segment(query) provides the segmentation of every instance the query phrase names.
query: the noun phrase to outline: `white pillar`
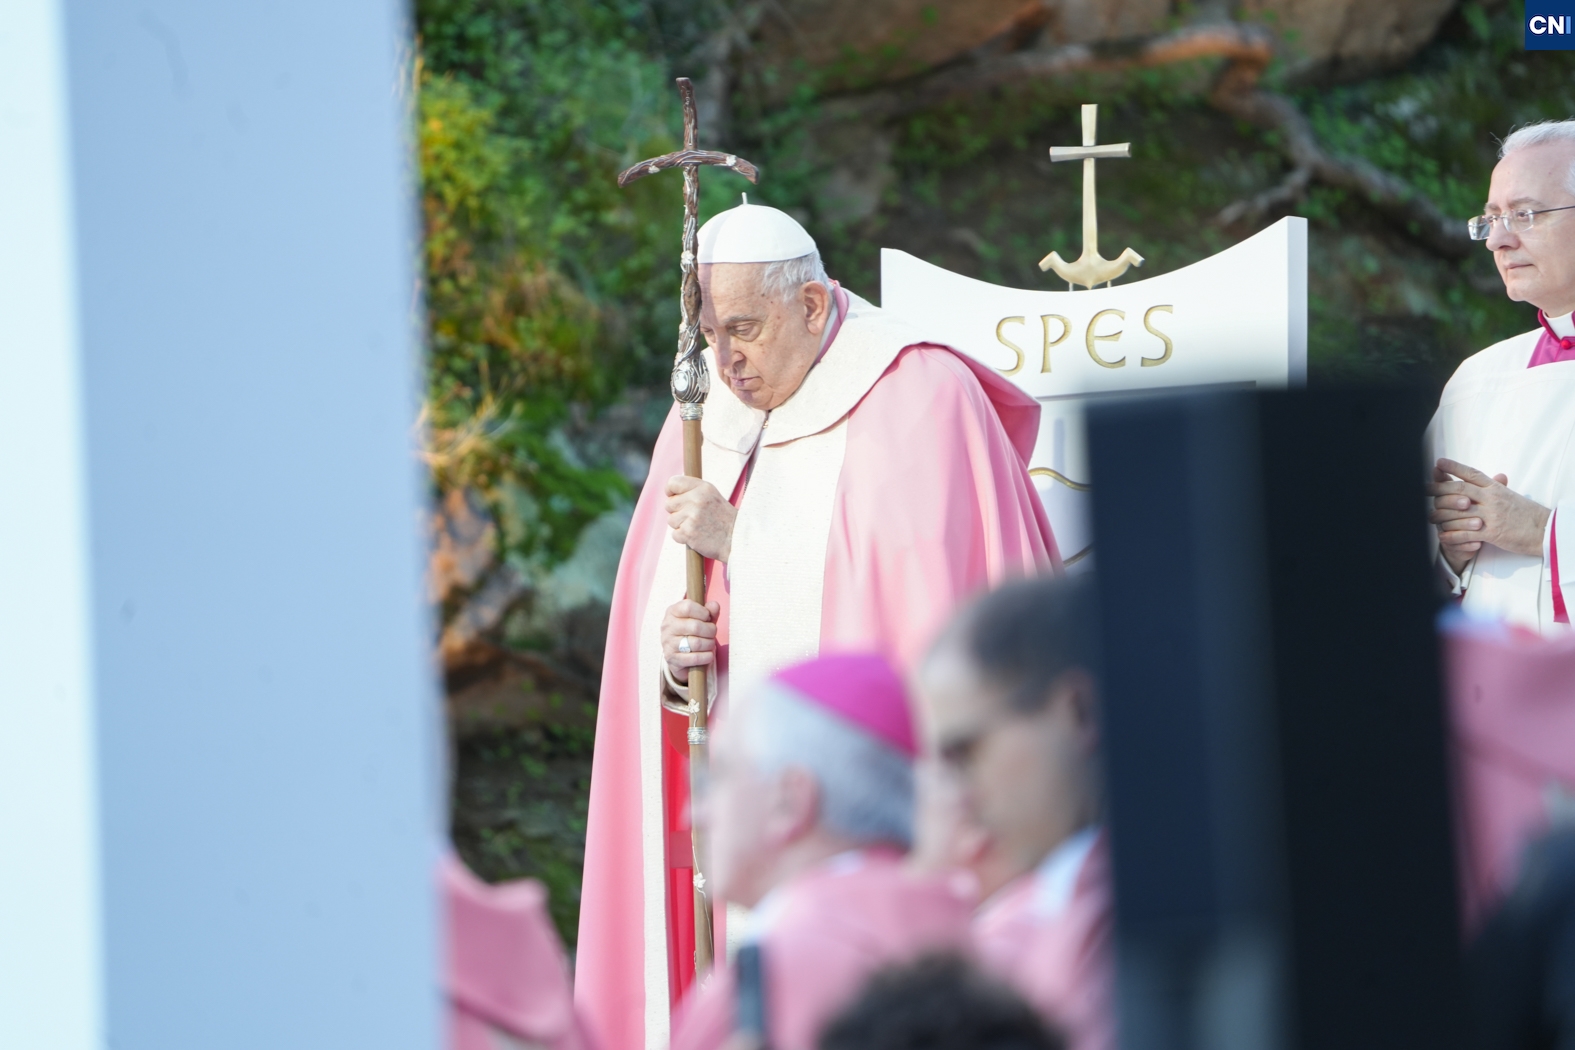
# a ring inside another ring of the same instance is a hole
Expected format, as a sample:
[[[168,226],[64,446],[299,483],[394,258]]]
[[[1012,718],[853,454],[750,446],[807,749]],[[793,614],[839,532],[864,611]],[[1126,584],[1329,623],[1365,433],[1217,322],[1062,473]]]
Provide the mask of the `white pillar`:
[[[0,64],[0,139],[7,158],[0,166],[0,387],[7,405],[0,412],[0,1046],[46,1045],[49,1036],[64,1048],[102,1045],[100,870],[97,771],[95,759],[87,527],[69,171],[69,149],[60,12],[50,3],[20,3],[0,7],[0,52],[12,56]]]
[[[6,0],[0,17],[0,553],[0,1046],[164,1050],[189,1048],[436,1047],[440,1028],[433,863],[440,837],[437,716],[420,584],[420,470],[412,451],[420,372],[413,325],[415,240],[399,64],[404,12],[393,0],[161,0],[135,6],[78,0]]]

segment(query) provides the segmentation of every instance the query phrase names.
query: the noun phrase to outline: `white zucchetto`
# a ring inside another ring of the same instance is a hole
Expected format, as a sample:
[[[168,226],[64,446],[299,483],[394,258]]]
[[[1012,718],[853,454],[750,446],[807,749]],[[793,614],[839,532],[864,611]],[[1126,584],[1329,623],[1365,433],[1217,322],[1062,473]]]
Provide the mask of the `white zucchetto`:
[[[698,232],[697,263],[761,263],[782,261],[799,258],[818,251],[814,240],[800,224],[785,212],[768,206],[748,204],[746,197],[743,204],[717,215],[703,225]]]

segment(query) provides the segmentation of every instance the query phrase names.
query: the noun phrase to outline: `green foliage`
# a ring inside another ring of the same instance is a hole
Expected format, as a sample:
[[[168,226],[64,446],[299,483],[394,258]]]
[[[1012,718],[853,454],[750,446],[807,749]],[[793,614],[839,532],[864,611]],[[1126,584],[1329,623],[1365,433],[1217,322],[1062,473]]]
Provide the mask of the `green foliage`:
[[[472,870],[491,881],[531,876],[547,886],[551,916],[566,944],[573,945],[577,937],[593,731],[588,723],[595,709],[566,718],[564,724],[535,724],[468,734],[458,741],[459,770],[453,802],[452,824],[455,846]]]
[[[425,231],[426,296],[431,319],[427,421],[431,467],[440,486],[476,485],[498,502],[506,492],[521,528],[505,529],[511,555],[544,565],[568,555],[583,525],[629,493],[627,483],[609,466],[581,463],[558,433],[572,404],[604,405],[628,385],[658,382],[676,319],[672,258],[679,217],[670,186],[616,187],[615,174],[634,159],[674,148],[677,108],[662,62],[641,51],[640,5],[522,0],[434,0],[416,6],[420,43],[418,134]]]

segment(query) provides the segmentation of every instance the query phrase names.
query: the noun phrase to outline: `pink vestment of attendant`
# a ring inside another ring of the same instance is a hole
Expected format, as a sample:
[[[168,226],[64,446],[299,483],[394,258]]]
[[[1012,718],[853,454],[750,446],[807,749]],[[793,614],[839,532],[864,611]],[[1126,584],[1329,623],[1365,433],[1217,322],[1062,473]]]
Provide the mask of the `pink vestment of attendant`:
[[[973,924],[973,940],[982,965],[1011,985],[1067,1038],[1069,1050],[1114,1050],[1116,1045],[1113,990],[1112,911],[1107,844],[1103,832],[1083,831],[1084,841],[1064,843],[1037,871],[1024,875],[998,892],[980,908]]]
[[[914,342],[900,345],[868,387],[853,395],[840,422],[847,430],[825,544],[819,637],[820,651],[860,649],[884,654],[900,667],[910,665],[961,601],[1005,579],[1060,567],[1053,535],[1026,468],[1039,425],[1039,404],[997,374],[944,347]],[[665,1011],[693,978],[686,889],[668,892],[660,905],[648,877],[652,839],[642,802],[641,702],[648,686],[640,672],[642,625],[652,600],[671,605],[683,592],[651,594],[663,546],[672,544],[664,506],[666,481],[682,471],[681,428],[674,410],[656,442],[650,472],[633,516],[616,583],[604,664],[590,799],[575,996],[601,1043],[610,1050],[635,1050],[664,1043]],[[663,744],[667,866],[674,876],[669,886],[687,887],[689,866],[682,786],[687,759],[680,726]],[[819,372],[850,351],[880,312],[855,298],[848,325],[829,346]],[[668,979],[652,983],[647,938],[655,928],[648,908],[666,909]],[[742,474],[740,505],[747,508],[762,475]],[[647,1002],[647,988],[666,986],[669,1003]],[[712,593],[727,585],[727,574],[712,567]],[[733,396],[715,379],[710,401]],[[719,635],[728,637],[728,613],[725,605]],[[780,432],[763,431],[762,445]],[[708,404],[706,426],[718,409]]]
[[[530,879],[492,886],[481,881],[452,853],[442,861],[441,875],[445,908],[447,955],[445,987],[449,998],[449,1050],[498,1050],[498,1033],[551,1050],[591,1050],[574,1010],[567,962],[546,907],[547,895],[543,885]]]
[[[770,912],[769,926],[758,937],[762,955],[769,1045],[773,1050],[814,1050],[821,1028],[853,1000],[873,973],[935,951],[964,951],[968,942],[969,902],[949,882],[908,874],[896,852],[871,850],[842,856],[776,889],[761,910]],[[689,994],[675,1014],[672,1050],[718,1050],[735,1028],[735,988],[732,970],[721,969]]]
[[[1575,636],[1543,638],[1521,631],[1459,618],[1444,631],[1448,686],[1457,758],[1464,904],[1468,929],[1474,929],[1514,885],[1523,849],[1554,822],[1575,818]]]

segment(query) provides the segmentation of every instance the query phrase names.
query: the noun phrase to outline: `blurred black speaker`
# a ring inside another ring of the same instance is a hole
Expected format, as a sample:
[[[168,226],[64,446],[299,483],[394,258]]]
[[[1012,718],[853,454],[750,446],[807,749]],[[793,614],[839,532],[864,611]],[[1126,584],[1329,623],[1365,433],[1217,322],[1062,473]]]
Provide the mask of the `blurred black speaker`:
[[[745,1045],[762,1048],[767,1047],[769,1040],[769,1024],[765,985],[763,949],[756,941],[739,946],[734,962],[736,982],[734,1032],[745,1037]]]
[[[1429,406],[1419,393],[1377,390],[1301,391],[1159,397],[1089,407],[1088,420],[1104,651],[1104,729],[1117,910],[1120,1020],[1124,1050],[1350,1050],[1464,1046],[1465,1031],[1444,719],[1433,622],[1437,604],[1428,559],[1421,443]]]

